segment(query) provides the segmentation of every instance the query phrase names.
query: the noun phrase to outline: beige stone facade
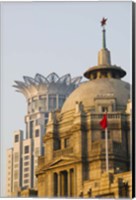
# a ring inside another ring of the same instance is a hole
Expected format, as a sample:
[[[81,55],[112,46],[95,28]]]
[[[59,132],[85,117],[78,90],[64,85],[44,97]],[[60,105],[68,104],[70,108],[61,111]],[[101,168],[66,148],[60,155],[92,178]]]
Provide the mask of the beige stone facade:
[[[104,196],[116,198],[125,194],[131,197],[131,179],[129,149],[129,140],[127,139],[129,134],[129,115],[117,112],[111,113],[108,114],[109,130],[108,148],[109,156],[109,173],[105,173],[105,139],[103,139],[103,132],[99,126],[99,122],[103,114],[87,114],[79,112],[69,116],[65,122],[58,124],[52,121],[49,122],[46,134],[44,138],[45,148],[45,156],[39,158],[38,171],[37,169],[38,185],[38,197],[55,197],[53,196],[61,197],[65,196],[72,197],[80,197],[78,196],[89,197]],[[125,186],[128,192],[124,194]],[[57,130],[59,125],[60,125],[59,130]]]

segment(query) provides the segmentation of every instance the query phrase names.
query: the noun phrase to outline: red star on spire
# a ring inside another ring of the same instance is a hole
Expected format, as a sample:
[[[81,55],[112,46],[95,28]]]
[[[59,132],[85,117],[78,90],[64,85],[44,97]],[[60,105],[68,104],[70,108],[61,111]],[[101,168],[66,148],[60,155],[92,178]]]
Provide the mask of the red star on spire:
[[[103,18],[101,22],[101,26],[107,25],[106,24],[107,19],[105,18]]]

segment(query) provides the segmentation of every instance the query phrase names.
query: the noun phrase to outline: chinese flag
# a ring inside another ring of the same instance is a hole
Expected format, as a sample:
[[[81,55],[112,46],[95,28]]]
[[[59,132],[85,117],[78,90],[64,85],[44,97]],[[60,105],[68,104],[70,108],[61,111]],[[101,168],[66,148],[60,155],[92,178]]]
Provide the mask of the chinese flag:
[[[100,120],[100,124],[103,129],[107,128],[107,114],[104,114],[104,115],[101,121]]]

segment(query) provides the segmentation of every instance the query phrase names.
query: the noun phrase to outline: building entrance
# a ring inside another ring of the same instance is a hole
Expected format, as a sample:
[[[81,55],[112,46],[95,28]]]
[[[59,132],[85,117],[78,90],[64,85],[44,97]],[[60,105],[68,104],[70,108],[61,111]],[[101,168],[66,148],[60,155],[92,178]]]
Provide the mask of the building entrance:
[[[74,195],[74,170],[72,169],[68,170],[66,170],[58,172],[59,173],[54,173],[54,196],[57,197],[73,197]]]

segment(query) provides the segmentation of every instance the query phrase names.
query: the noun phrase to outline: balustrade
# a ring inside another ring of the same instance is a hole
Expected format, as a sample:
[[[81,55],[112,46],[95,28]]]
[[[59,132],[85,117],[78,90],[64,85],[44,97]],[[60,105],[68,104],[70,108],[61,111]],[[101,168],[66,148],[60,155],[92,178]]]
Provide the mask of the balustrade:
[[[118,119],[125,118],[125,115],[124,115],[119,112],[115,112],[113,113],[107,113],[107,118],[110,119]],[[99,114],[95,113],[91,113],[91,119],[93,120],[102,119],[103,115],[103,113]]]
[[[73,153],[73,148],[71,147],[72,148],[67,148],[54,151],[53,156],[54,157],[56,157],[64,155],[70,155],[68,154]]]

